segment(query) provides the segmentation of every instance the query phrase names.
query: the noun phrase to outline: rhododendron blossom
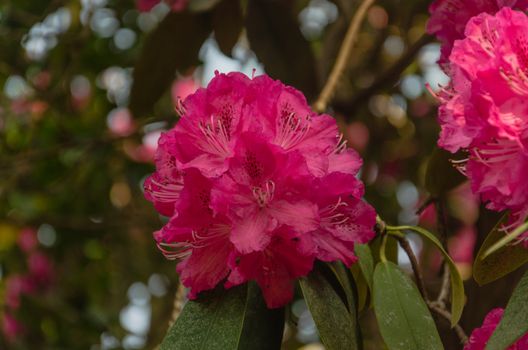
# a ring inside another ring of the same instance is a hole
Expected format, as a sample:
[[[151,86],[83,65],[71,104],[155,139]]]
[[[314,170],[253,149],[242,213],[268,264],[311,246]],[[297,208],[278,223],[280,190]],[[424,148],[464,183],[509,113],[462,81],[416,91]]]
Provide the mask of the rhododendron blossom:
[[[497,326],[502,318],[504,310],[500,308],[491,310],[485,318],[483,323],[481,327],[474,329],[464,349],[465,350],[484,350],[486,345]],[[524,350],[528,349],[528,333],[512,345],[504,350]]]
[[[263,75],[251,79],[240,73],[216,74],[207,88],[198,90],[179,104],[180,120],[175,127],[161,136],[156,156],[156,172],[145,181],[145,195],[162,215],[170,217],[168,223],[154,235],[159,247],[168,258],[180,260],[177,267],[182,283],[190,289],[190,298],[223,282],[227,288],[253,280],[259,283],[268,307],[279,307],[292,300],[294,280],[311,272],[315,259],[326,261],[341,261],[348,266],[358,260],[353,252],[354,244],[367,242],[374,237],[375,211],[362,200],[363,186],[356,176],[362,161],[355,151],[348,149],[340,136],[334,119],[327,115],[318,115],[311,110],[301,92]]]
[[[464,31],[467,23],[473,17],[483,13],[495,14],[503,7],[519,8],[524,10],[528,9],[528,0],[436,0],[430,5],[429,10],[431,16],[427,24],[427,32],[437,37],[442,43],[440,63],[445,67],[452,49],[455,41],[464,38]]]
[[[528,143],[528,17],[523,13],[505,7],[495,15],[482,14],[470,20],[466,28],[466,39],[455,42],[450,58],[452,83],[440,93],[438,97],[442,103],[439,110],[439,119],[442,129],[438,144],[453,153],[461,149],[466,150],[469,158],[460,162],[459,167],[470,179],[473,191],[479,194],[489,209],[500,211],[510,209],[510,229],[525,221],[528,211],[528,183],[525,178],[528,171],[528,153],[526,147]]]

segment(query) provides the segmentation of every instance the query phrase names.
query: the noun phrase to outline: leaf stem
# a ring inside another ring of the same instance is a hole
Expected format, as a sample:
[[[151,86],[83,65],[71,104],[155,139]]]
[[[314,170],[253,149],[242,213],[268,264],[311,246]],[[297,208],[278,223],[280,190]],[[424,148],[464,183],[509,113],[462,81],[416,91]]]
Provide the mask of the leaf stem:
[[[336,88],[350,58],[351,52],[358,35],[361,24],[366,15],[368,10],[375,0],[364,0],[358,9],[351,21],[349,28],[347,32],[333,68],[327,81],[314,105],[314,109],[319,112],[323,112],[325,111],[330,100],[333,96]]]

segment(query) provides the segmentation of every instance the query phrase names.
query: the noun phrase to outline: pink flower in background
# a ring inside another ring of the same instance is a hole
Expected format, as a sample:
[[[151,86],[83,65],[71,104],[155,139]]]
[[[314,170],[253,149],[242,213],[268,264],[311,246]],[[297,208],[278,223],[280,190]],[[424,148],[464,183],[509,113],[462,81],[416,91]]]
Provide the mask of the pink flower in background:
[[[118,108],[113,110],[108,114],[107,119],[107,125],[112,134],[119,137],[123,137],[127,136],[131,134],[136,130],[136,126],[133,120],[133,118],[130,112],[127,108]]]
[[[199,87],[200,89],[200,84],[191,76],[175,80],[172,85],[171,90],[171,95],[174,106],[178,107],[180,102],[186,99],[190,95],[194,93]]]
[[[154,235],[159,247],[168,258],[178,260],[177,270],[183,284],[191,289],[189,297],[194,298],[201,291],[211,289],[225,279],[227,288],[253,280],[259,283],[268,307],[279,307],[292,300],[294,280],[312,270],[314,260],[341,261],[348,266],[357,260],[353,252],[354,244],[367,242],[374,237],[375,211],[361,200],[364,185],[355,177],[361,165],[361,158],[343,143],[334,120],[328,115],[318,115],[311,111],[303,95],[298,91],[266,76],[250,78],[240,73],[216,74],[208,86],[185,98],[179,107],[182,116],[178,124],[160,137],[156,157],[156,172],[145,181],[145,195],[160,213],[170,217],[169,222]]]
[[[445,67],[448,65],[449,57],[455,41],[464,38],[464,32],[466,25],[471,18],[484,12],[491,14],[495,14],[503,7],[519,8],[525,11],[528,7],[528,0],[435,0],[429,7],[429,12],[431,16],[427,24],[427,33],[434,35],[442,42],[440,64]]]
[[[33,280],[40,288],[44,288],[48,287],[51,283],[53,279],[53,265],[50,259],[45,255],[39,252],[35,252],[30,255],[28,261],[29,274]]]
[[[17,309],[20,307],[21,299],[22,295],[33,293],[36,289],[36,285],[30,277],[21,275],[11,275],[6,279],[5,284],[5,293],[4,297],[6,306],[12,309]]]
[[[32,251],[37,247],[38,243],[37,238],[37,234],[35,230],[31,228],[25,228],[20,231],[17,241],[18,245],[23,252],[28,253]]]
[[[468,342],[464,348],[464,350],[484,350],[486,345],[490,338],[492,334],[498,325],[502,317],[504,309],[498,308],[490,311],[485,318],[483,323],[481,327],[474,329],[470,337]],[[524,350],[528,349],[528,333],[512,345],[504,350]]]
[[[11,342],[15,341],[24,332],[24,328],[22,324],[18,320],[8,313],[4,313],[2,319],[2,330],[7,340]]]
[[[455,263],[460,264],[473,264],[473,254],[477,237],[477,233],[474,226],[468,226],[460,229],[454,236],[449,239],[448,246],[450,255]]]
[[[143,12],[147,12],[149,11],[158,4],[163,1],[164,2],[170,7],[172,11],[177,12],[182,11],[186,8],[188,1],[189,0],[138,0],[137,3],[137,7],[139,11]]]
[[[439,110],[439,119],[442,129],[438,145],[454,153],[460,149],[468,150],[468,159],[459,165],[460,169],[470,178],[472,190],[480,196],[490,209],[499,211],[511,210],[511,221],[508,229],[514,228],[525,220],[528,213],[528,183],[525,179],[528,172],[528,153],[526,149],[528,137],[528,57],[528,18],[524,13],[505,8],[494,15],[482,14],[470,20],[466,28],[466,38],[455,42],[450,58],[452,84],[438,95],[442,104]]]

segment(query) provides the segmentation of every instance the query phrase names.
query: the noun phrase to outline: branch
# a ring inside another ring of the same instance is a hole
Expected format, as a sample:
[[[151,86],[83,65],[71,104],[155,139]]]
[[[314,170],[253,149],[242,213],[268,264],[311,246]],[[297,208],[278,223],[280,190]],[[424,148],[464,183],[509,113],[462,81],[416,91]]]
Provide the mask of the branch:
[[[434,302],[427,302],[428,307],[438,315],[442,317],[450,323],[451,323],[452,317],[451,313],[448,311],[443,307]],[[467,344],[468,340],[468,337],[462,327],[458,324],[456,324],[453,328],[453,329],[457,335],[463,345]]]
[[[182,283],[178,281],[178,287],[175,295],[171,317],[169,321],[169,330],[174,324],[181,313],[184,304],[185,298],[185,289]]]
[[[347,120],[349,120],[356,110],[356,109],[369,100],[370,97],[383,88],[398,81],[401,74],[414,60],[421,48],[433,41],[433,37],[426,34],[424,34],[390,67],[379,75],[373,83],[367,88],[361,90],[350,99],[350,101],[333,103],[333,107],[338,111],[346,115]]]
[[[366,15],[368,9],[373,4],[375,0],[364,0],[353,17],[336,60],[336,62],[324,87],[318,98],[314,104],[314,109],[319,112],[323,112],[326,110],[328,103],[333,96],[338,83],[346,67],[346,65],[349,60],[353,46],[358,36],[361,23]]]
[[[422,275],[419,266],[418,261],[415,255],[409,242],[406,238],[397,236],[396,237],[400,245],[405,252],[409,258],[413,272],[415,276],[418,288],[424,299],[428,301],[428,295]]]

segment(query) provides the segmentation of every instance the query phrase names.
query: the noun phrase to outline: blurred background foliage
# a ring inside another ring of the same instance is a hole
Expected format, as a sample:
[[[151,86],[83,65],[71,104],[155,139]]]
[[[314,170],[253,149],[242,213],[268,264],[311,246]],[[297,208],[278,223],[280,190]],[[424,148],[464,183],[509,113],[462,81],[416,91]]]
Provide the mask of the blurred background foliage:
[[[5,0],[0,3],[0,320],[0,349],[154,349],[166,332],[177,282],[173,262],[166,261],[157,250],[151,235],[164,221],[143,198],[142,182],[153,169],[153,155],[159,133],[177,122],[177,99],[208,83],[216,71],[242,71],[249,75],[265,73],[301,89],[312,102],[327,78],[358,0],[190,0],[183,11],[172,12],[165,2],[141,13],[133,0]],[[336,117],[350,146],[358,150],[365,160],[361,176],[366,185],[367,197],[387,223],[422,224],[435,230],[435,207],[430,207],[419,217],[415,209],[428,198],[425,177],[428,160],[435,146],[438,131],[434,99],[425,89],[427,83],[434,89],[448,81],[436,63],[440,46],[424,33],[429,0],[380,0],[371,8],[329,112]],[[464,184],[442,197],[448,224],[451,252],[465,277],[470,277],[472,254],[481,240],[497,218],[483,212]],[[485,296],[474,291],[474,282],[468,281],[469,306],[461,324],[469,330],[479,324],[491,306],[503,306],[509,294],[510,281],[491,283]],[[292,304],[284,349],[319,349],[315,327],[302,299]],[[415,236],[412,243],[428,268],[427,278],[432,286],[440,285],[440,259]],[[448,171],[446,155],[435,156],[440,165],[430,168],[429,189],[435,186],[456,187],[461,181]],[[367,308],[362,315],[366,348],[382,349],[371,313]],[[448,325],[438,321],[446,331],[445,344],[457,344],[448,331]],[[400,265],[408,268],[408,261],[400,257]]]

